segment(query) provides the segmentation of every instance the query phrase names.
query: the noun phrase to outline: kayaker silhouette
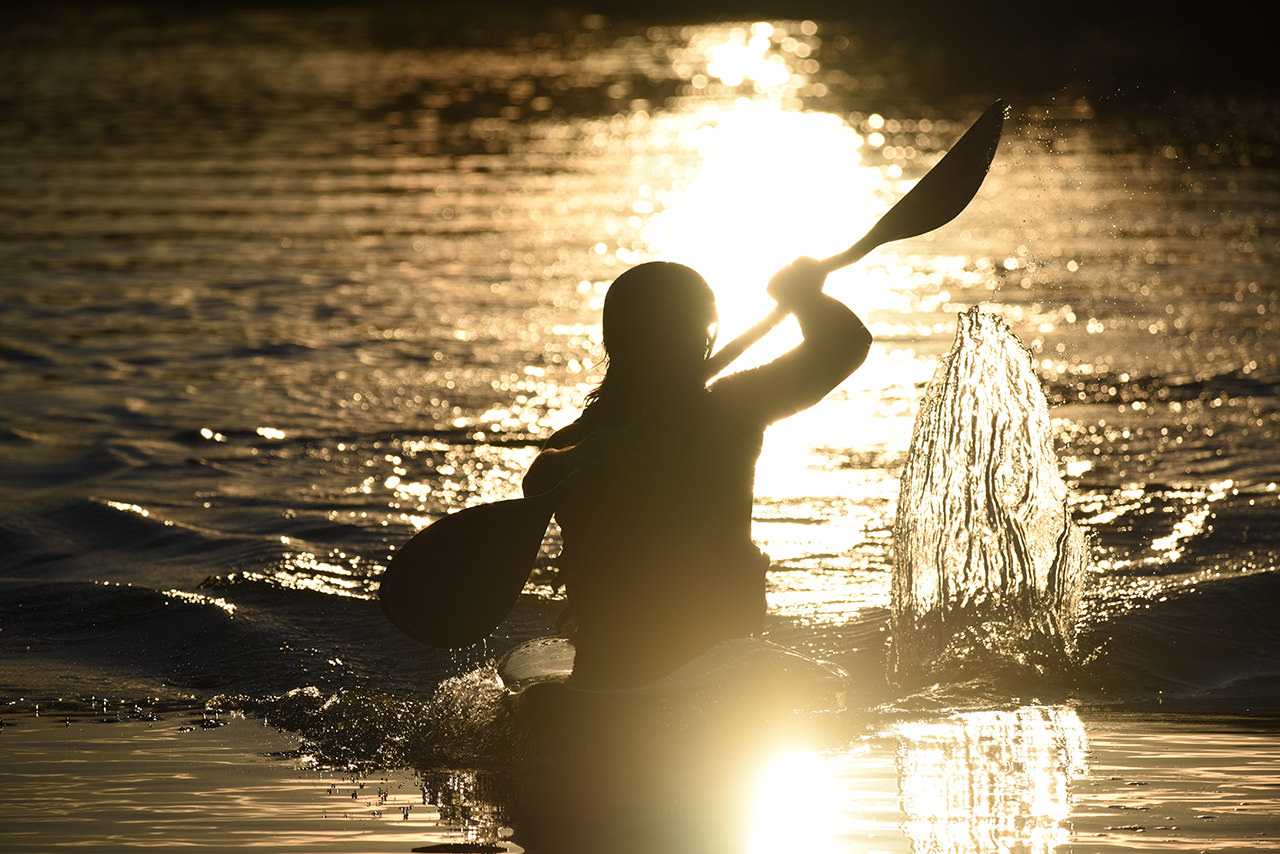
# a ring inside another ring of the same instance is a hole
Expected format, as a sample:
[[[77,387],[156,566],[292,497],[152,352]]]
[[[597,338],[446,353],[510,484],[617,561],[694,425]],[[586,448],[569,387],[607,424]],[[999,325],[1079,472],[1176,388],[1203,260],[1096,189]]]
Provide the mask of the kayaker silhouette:
[[[754,475],[766,427],[819,401],[864,362],[872,338],[851,309],[821,291],[826,274],[818,261],[803,257],[777,273],[768,284],[768,295],[797,317],[804,339],[798,346],[765,365],[705,382],[717,316],[714,295],[705,280],[688,266],[665,262],[644,263],[622,274],[609,287],[603,309],[603,337],[607,360],[606,377],[589,396],[581,417],[552,436],[523,479],[525,495],[545,493],[575,471],[580,473],[555,512],[564,539],[560,566],[576,628],[573,682],[586,687],[613,688],[645,684],[692,660],[719,641],[759,632],[765,612],[765,575],[769,562],[751,540]]]

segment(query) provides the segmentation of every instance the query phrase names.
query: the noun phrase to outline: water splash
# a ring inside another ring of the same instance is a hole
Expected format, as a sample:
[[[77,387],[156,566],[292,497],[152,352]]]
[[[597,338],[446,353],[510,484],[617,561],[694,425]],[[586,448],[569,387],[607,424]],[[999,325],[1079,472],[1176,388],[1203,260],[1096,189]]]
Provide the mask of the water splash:
[[[329,695],[312,685],[265,698],[241,695],[213,697],[208,707],[221,711],[239,711],[260,716],[271,725],[302,737],[309,762],[323,768],[366,771],[379,768],[486,769],[506,767],[515,744],[496,669],[489,663],[462,674],[442,680],[428,698],[414,699],[361,689],[342,689]]]
[[[960,316],[952,351],[942,359],[926,391],[916,422],[903,476],[894,531],[893,644],[889,665],[891,678],[901,683],[968,662],[998,660],[1044,668],[1065,664],[1074,653],[1075,620],[1088,550],[1083,531],[1069,517],[1066,492],[1052,444],[1048,406],[1028,350],[1000,319],[974,308]]]

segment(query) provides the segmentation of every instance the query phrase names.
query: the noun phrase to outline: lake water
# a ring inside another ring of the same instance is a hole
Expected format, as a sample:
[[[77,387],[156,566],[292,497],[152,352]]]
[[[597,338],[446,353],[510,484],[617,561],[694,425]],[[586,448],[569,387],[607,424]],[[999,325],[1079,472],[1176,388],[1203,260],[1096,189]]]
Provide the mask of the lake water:
[[[303,752],[324,766],[486,770],[495,749],[482,712],[496,700],[485,662],[519,641],[549,633],[557,611],[554,531],[514,615],[483,647],[452,655],[422,648],[387,625],[372,599],[388,556],[418,528],[460,507],[514,496],[541,440],[571,419],[600,374],[599,309],[609,280],[644,259],[680,260],[702,271],[718,293],[723,341],[769,310],[763,283],[795,255],[829,256],[859,238],[996,96],[1011,103],[1004,137],[984,188],[961,218],[933,234],[887,246],[830,278],[828,289],[862,315],[877,339],[866,365],[818,406],[771,429],[758,470],[754,536],[773,561],[768,638],[847,666],[862,687],[840,737],[785,773],[826,784],[811,795],[824,821],[787,813],[835,850],[1053,850],[1245,849],[1274,836],[1279,709],[1280,483],[1280,100],[1257,94],[1045,85],[1043,72],[987,89],[918,85],[903,54],[851,22],[628,24],[564,13],[442,32],[424,14],[325,10],[179,15],[114,8],[28,16],[4,35],[0,83],[0,714],[0,750],[52,750],[41,728],[85,715],[138,722],[218,704],[260,714],[304,739]],[[1030,351],[1045,393],[1069,512],[1091,544],[1071,672],[1028,683],[953,681],[901,690],[884,681],[899,481],[925,385],[955,337],[958,314],[976,305],[1001,318]],[[470,821],[482,835],[502,823],[500,797],[469,789]],[[742,361],[767,359],[797,338],[785,325]],[[113,738],[90,733],[88,752],[111,756]]]

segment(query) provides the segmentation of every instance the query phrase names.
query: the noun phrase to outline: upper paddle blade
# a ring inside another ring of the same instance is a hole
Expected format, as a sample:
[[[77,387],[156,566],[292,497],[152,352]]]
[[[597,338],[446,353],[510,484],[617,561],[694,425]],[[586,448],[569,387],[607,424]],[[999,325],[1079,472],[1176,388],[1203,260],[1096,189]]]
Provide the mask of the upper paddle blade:
[[[482,641],[505,619],[529,577],[553,510],[549,502],[539,497],[514,499],[471,507],[448,515],[419,532],[395,554],[380,581],[379,598],[383,612],[393,624],[413,638],[437,648],[460,648]]]
[[[1006,105],[999,99],[985,111],[947,153],[872,229],[864,239],[877,245],[919,235],[938,228],[954,219],[975,196],[987,173],[998,146],[1006,113]]]

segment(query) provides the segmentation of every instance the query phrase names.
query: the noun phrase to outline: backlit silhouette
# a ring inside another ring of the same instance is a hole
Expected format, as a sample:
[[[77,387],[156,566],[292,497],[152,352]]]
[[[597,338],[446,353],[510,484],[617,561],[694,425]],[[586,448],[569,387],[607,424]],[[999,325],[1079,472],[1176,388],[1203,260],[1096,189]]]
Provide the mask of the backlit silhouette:
[[[555,508],[565,541],[561,561],[576,629],[575,683],[605,687],[639,684],[665,674],[721,640],[759,631],[765,611],[765,573],[769,561],[750,540],[754,469],[766,427],[819,401],[864,361],[872,338],[853,311],[820,291],[826,274],[819,262],[804,257],[782,270],[769,282],[768,293],[799,319],[804,342],[770,363],[704,384],[716,317],[714,296],[702,277],[686,266],[662,262],[643,264],[621,275],[607,291],[603,322],[608,371],[579,419],[553,435],[524,478],[525,494],[542,494],[576,472],[582,472]]]

